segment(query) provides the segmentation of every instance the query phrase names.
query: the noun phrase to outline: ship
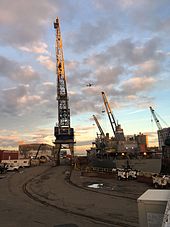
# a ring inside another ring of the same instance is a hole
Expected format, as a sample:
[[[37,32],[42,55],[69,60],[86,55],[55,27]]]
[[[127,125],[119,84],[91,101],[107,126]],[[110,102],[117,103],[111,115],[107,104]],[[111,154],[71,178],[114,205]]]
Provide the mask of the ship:
[[[108,133],[105,134],[96,116],[92,115],[94,119],[99,131],[95,140],[92,144],[91,149],[87,150],[87,157],[90,164],[88,164],[95,167],[112,168],[130,168],[145,172],[158,173],[162,172],[162,171],[166,173],[168,164],[169,157],[169,153],[163,151],[167,151],[167,149],[163,149],[165,140],[168,136],[159,136],[159,133],[168,133],[170,139],[170,128],[164,129],[162,128],[152,107],[150,107],[151,112],[156,123],[158,127],[158,137],[164,142],[161,144],[159,139],[159,148],[148,148],[148,136],[141,133],[137,135],[124,135],[123,129],[116,119],[112,112],[112,110],[110,106],[105,92],[101,92],[107,115],[109,119],[113,134],[113,137],[110,138]],[[162,151],[164,152],[162,156]],[[168,153],[168,158],[166,157]]]
[[[94,167],[114,169],[123,168],[128,168],[135,169],[139,171],[157,173],[161,173],[162,159],[162,154],[157,147],[151,148],[147,147],[147,135],[140,133],[137,135],[130,136],[126,136],[124,141],[118,144],[114,137],[109,138],[108,132],[104,138],[99,135],[92,144],[91,148],[87,150],[87,156],[90,166]]]

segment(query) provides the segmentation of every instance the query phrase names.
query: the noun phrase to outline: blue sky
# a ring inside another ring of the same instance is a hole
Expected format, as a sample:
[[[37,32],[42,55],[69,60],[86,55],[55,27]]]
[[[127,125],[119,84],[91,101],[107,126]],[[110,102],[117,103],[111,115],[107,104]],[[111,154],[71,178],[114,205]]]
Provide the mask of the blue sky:
[[[170,5],[168,0],[114,0],[50,0],[24,1],[0,0],[0,111],[0,148],[17,148],[19,143],[32,143],[37,142],[50,143],[54,140],[53,129],[57,121],[56,83],[55,64],[55,32],[53,25],[55,18],[59,16],[62,36],[69,101],[71,112],[71,125],[75,130],[75,137],[77,144],[75,150],[79,152],[84,151],[90,146],[98,130],[91,115],[96,115],[104,131],[113,135],[109,121],[106,113],[102,113],[104,106],[101,94],[103,90],[106,94],[114,115],[121,125],[126,135],[142,132],[148,134],[150,145],[157,144],[156,127],[155,123],[151,122],[151,117],[149,106],[153,107],[169,125],[170,119],[169,90],[170,84],[169,79],[170,47],[169,43],[170,37]],[[93,87],[86,87],[87,83],[94,83]]]

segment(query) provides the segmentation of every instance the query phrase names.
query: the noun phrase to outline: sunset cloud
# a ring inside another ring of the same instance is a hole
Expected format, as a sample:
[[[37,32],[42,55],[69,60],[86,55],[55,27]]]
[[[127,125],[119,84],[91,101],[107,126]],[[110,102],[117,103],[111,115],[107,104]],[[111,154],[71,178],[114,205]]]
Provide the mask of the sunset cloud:
[[[75,130],[77,145],[76,150],[86,149],[96,135],[96,130],[93,126],[92,114],[96,115],[109,132],[107,115],[102,113],[104,106],[101,91],[105,91],[111,107],[116,114],[117,119],[125,125],[125,130],[133,134],[135,130],[150,132],[147,121],[149,112],[143,111],[151,105],[156,106],[163,114],[168,112],[169,78],[169,63],[170,7],[169,0],[158,1],[138,0],[121,0],[117,1],[107,0],[107,5],[104,0],[84,0],[80,1],[64,0],[42,0],[41,4],[37,1],[21,1],[1,0],[0,15],[0,109],[1,113],[0,120],[0,136],[2,147],[17,147],[17,141],[34,142],[49,142],[53,140],[54,128],[58,120],[57,80],[56,69],[56,32],[53,25],[55,18],[59,17],[62,38],[68,97],[68,102],[71,114],[71,125]],[[136,114],[126,114],[127,110],[131,112]],[[135,129],[134,125],[134,121],[138,122]],[[87,87],[90,82],[93,86]]]
[[[19,47],[20,50],[27,52],[31,52],[39,54],[48,54],[48,49],[47,51],[48,45],[46,43],[42,42],[39,41],[39,42],[34,43],[30,45],[24,46]]]
[[[54,73],[56,68],[56,64],[49,56],[41,55],[38,57],[37,56],[37,61],[38,61],[47,68],[47,69],[53,71]]]

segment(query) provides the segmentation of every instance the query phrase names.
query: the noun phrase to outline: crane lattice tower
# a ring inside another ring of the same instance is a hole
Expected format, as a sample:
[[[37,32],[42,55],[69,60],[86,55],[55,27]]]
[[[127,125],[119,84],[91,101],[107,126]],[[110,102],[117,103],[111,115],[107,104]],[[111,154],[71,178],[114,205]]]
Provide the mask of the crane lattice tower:
[[[63,146],[69,147],[72,158],[74,155],[74,129],[70,127],[70,110],[68,104],[68,98],[66,80],[64,64],[64,60],[62,44],[62,39],[60,29],[59,18],[57,17],[55,22],[54,23],[54,27],[56,30],[56,64],[57,84],[57,90],[58,110],[58,122],[54,128],[54,132],[55,140],[54,144],[55,144],[54,154],[55,154],[56,165],[60,165],[60,152]]]

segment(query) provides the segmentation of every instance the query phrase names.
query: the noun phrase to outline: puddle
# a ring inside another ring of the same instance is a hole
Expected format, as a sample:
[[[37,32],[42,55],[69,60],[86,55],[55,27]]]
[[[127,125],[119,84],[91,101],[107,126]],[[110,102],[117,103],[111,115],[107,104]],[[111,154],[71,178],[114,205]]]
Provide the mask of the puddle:
[[[103,186],[103,184],[102,183],[98,184],[99,183],[95,183],[87,186],[90,188],[95,188],[96,189],[104,187]]]

